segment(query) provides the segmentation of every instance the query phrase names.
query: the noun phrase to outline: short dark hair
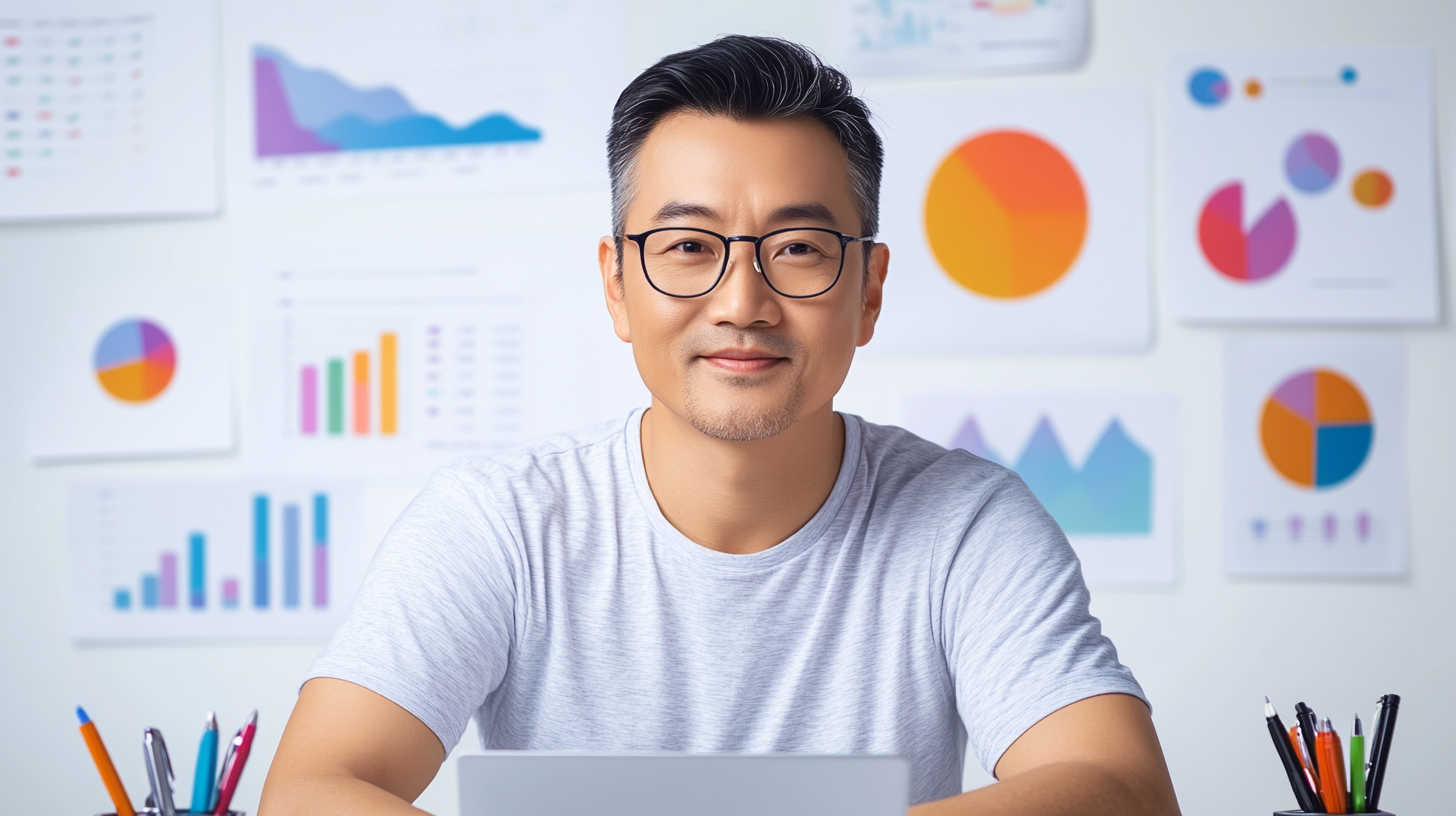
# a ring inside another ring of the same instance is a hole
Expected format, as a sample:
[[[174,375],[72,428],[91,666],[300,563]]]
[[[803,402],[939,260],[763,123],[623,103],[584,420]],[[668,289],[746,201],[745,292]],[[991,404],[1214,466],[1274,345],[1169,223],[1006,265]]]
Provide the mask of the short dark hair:
[[[878,229],[879,193],[883,162],[883,145],[871,122],[868,107],[854,94],[850,80],[842,72],[824,64],[812,51],[796,43],[773,37],[728,35],[703,45],[667,56],[640,74],[625,89],[616,102],[607,141],[613,212],[613,234],[621,237],[631,190],[633,165],[648,134],[664,116],[682,109],[741,120],[755,120],[809,117],[826,125],[847,152],[852,192],[864,235],[875,235]]]

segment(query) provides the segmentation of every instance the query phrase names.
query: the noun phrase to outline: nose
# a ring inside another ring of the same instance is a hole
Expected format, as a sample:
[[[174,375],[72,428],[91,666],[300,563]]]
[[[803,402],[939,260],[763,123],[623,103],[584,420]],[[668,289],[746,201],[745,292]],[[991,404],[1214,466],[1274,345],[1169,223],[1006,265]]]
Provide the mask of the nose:
[[[707,296],[705,316],[715,324],[726,324],[740,327],[777,325],[782,316],[781,303],[757,267],[753,242],[737,241],[729,245],[727,269],[716,287]]]

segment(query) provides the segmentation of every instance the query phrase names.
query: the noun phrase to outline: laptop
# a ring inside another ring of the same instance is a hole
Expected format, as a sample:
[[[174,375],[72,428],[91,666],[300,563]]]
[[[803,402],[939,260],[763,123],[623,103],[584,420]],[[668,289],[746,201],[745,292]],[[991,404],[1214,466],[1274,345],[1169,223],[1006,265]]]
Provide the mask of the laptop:
[[[904,816],[909,805],[908,764],[901,757],[791,754],[601,754],[495,751],[459,757],[460,816],[811,816],[818,813],[839,816]]]

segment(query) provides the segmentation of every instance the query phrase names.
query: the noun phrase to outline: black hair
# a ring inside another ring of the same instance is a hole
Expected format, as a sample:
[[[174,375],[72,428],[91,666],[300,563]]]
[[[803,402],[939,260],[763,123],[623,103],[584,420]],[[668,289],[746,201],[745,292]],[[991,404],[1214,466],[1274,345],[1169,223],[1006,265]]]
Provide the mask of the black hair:
[[[878,228],[879,194],[883,161],[882,141],[871,123],[868,107],[854,94],[850,80],[842,72],[823,63],[812,51],[796,43],[773,37],[729,35],[695,48],[669,55],[634,78],[616,101],[607,142],[613,213],[613,232],[620,245],[626,211],[632,195],[632,171],[637,155],[653,127],[668,114],[685,109],[744,121],[808,117],[826,125],[847,152],[852,192],[864,235],[874,235]]]

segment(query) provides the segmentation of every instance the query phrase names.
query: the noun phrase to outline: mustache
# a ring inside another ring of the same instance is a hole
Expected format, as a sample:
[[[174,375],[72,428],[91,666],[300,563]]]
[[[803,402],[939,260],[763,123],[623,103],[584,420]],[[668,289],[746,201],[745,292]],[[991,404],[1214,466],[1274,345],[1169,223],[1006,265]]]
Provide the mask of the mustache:
[[[778,357],[796,357],[801,347],[799,343],[769,329],[735,328],[713,326],[697,333],[682,344],[685,358],[690,359],[727,347],[750,348],[761,350]]]

